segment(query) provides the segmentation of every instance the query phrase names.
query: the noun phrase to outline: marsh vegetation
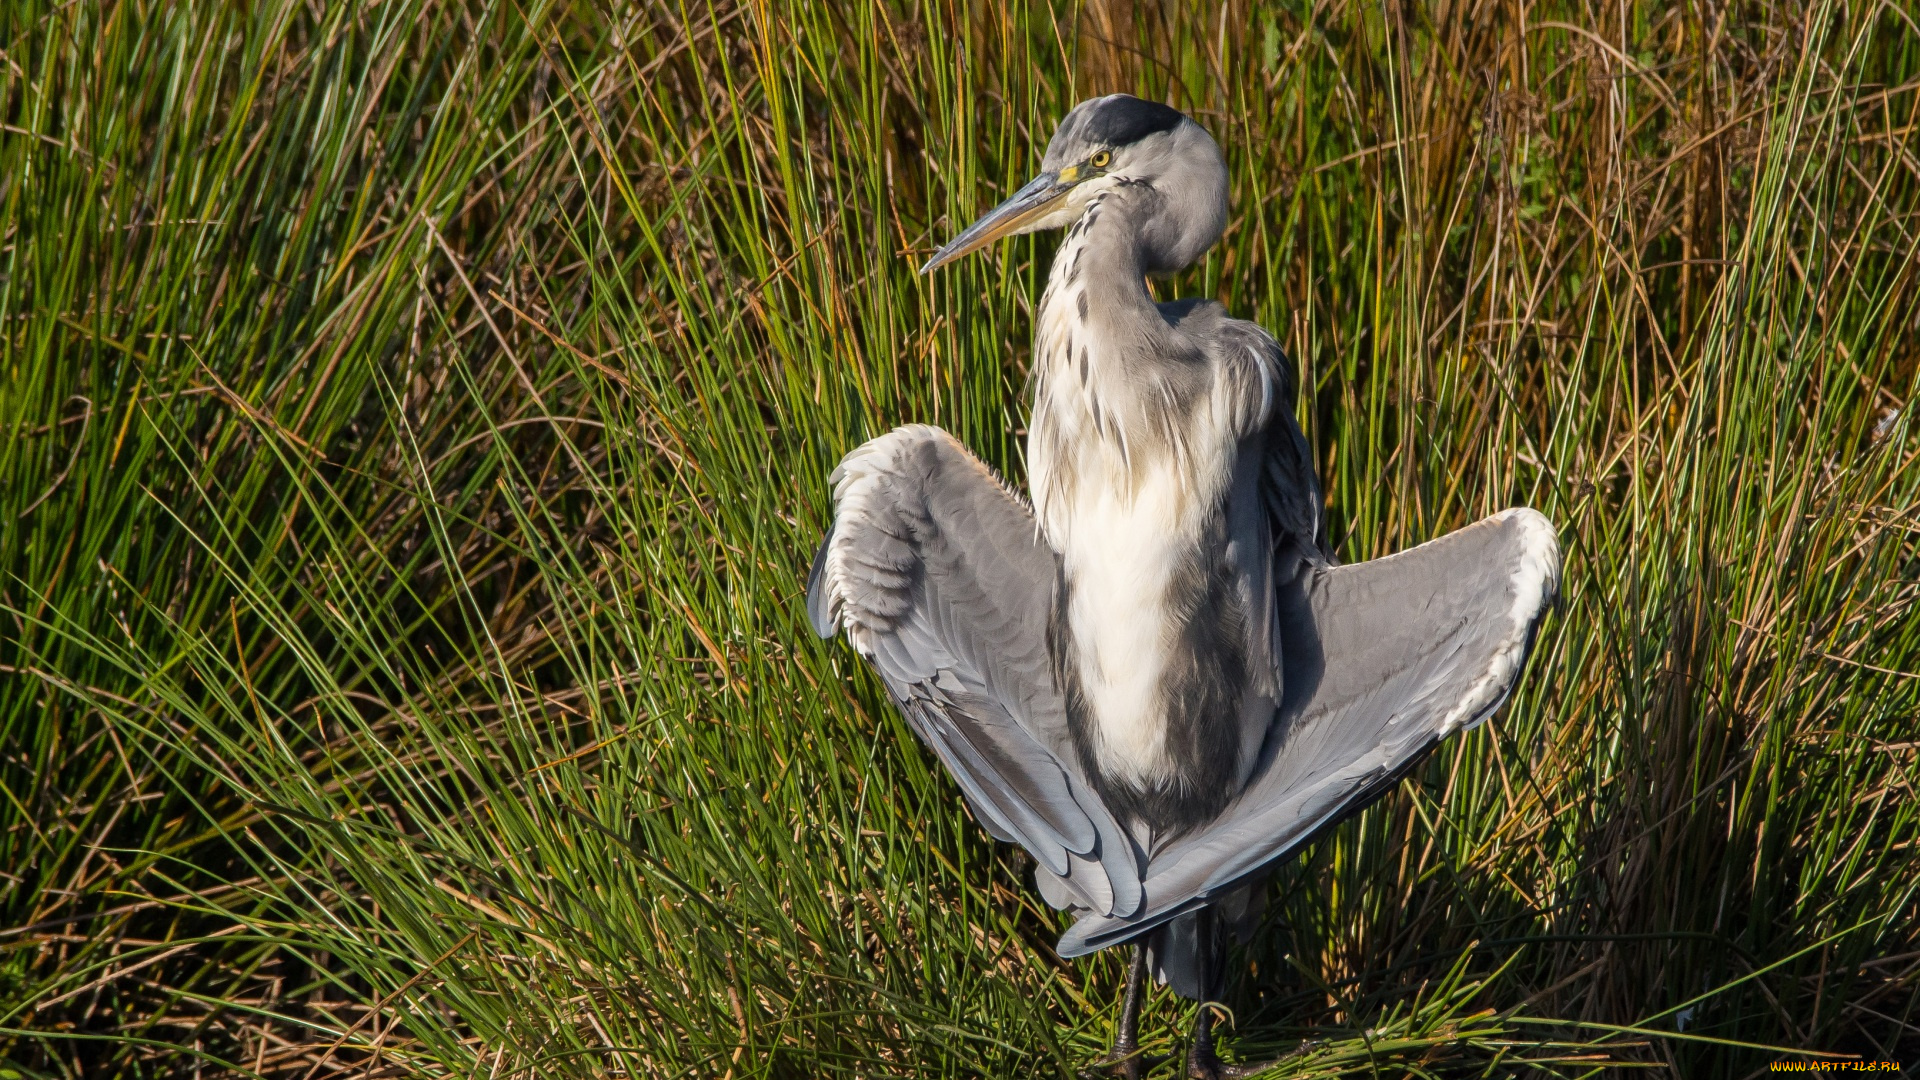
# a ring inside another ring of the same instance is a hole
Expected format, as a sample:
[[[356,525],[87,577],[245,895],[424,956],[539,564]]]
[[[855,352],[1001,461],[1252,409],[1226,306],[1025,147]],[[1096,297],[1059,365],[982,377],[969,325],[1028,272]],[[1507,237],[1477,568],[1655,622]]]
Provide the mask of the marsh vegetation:
[[[1226,1039],[1251,1055],[1324,1036],[1294,1075],[1582,1075],[1624,1064],[1690,1077],[1753,1075],[1790,1051],[1920,1061],[1920,608],[1920,433],[1908,411],[1920,355],[1920,16],[1910,3],[1591,0],[1298,0],[1191,10],[1149,3],[568,5],[487,0],[263,0],[254,4],[11,3],[0,15],[0,1076],[1069,1076],[1106,1045],[1123,958],[1066,964],[1016,851],[989,843],[853,653],[810,634],[799,597],[839,454],[899,422],[942,424],[1018,481],[1030,320],[1053,240],[1020,240],[928,279],[913,270],[940,240],[1027,176],[1055,119],[1082,96],[1124,88],[1188,109],[1227,149],[1235,217],[1205,264],[1170,284],[1272,327],[1299,366],[1334,548],[1349,561],[1396,551],[1513,503],[1538,507],[1562,529],[1564,593],[1507,708],[1282,874]],[[1149,1047],[1172,1051],[1184,1018],[1157,999]]]

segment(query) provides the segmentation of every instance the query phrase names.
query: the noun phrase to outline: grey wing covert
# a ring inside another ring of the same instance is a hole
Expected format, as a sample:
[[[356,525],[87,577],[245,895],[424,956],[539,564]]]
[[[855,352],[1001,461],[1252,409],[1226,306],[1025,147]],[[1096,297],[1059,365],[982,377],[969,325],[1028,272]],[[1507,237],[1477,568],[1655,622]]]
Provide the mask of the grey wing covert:
[[[1259,484],[1260,496],[1268,511],[1277,557],[1296,557],[1314,565],[1328,564],[1320,545],[1321,492],[1308,443],[1294,415],[1297,379],[1292,361],[1265,329],[1249,321],[1226,319],[1210,335],[1209,346],[1223,363],[1240,367],[1247,382],[1260,389],[1243,394],[1250,408],[1257,402],[1259,410],[1244,427],[1260,429],[1262,457]],[[1276,567],[1276,577],[1284,581],[1289,567]]]
[[[837,515],[814,560],[807,603],[815,630],[825,638],[843,627],[852,646],[874,665],[909,725],[950,771],[982,825],[997,838],[1019,843],[1035,857],[1041,893],[1055,906],[1124,919],[1142,906],[1141,859],[1132,842],[1087,785],[1068,742],[1065,711],[1051,674],[1045,633],[1058,571],[1056,556],[1040,538],[1031,513],[979,460],[939,428],[914,426],[899,428],[848,453],[833,476]]]

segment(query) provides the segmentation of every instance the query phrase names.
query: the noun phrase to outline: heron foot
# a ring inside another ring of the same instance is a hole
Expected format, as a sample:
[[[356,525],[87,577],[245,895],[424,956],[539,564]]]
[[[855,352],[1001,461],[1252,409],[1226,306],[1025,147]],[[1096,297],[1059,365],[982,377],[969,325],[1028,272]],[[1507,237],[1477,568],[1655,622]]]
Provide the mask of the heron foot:
[[[1187,1075],[1190,1080],[1238,1080],[1259,1075],[1280,1064],[1283,1059],[1251,1064],[1231,1065],[1221,1061],[1212,1051],[1204,1053],[1195,1052],[1189,1053]]]
[[[1153,1069],[1168,1059],[1164,1056],[1148,1055],[1141,1048],[1115,1046],[1109,1054],[1095,1062],[1081,1076],[1089,1078],[1103,1076],[1119,1077],[1123,1080],[1142,1080]]]

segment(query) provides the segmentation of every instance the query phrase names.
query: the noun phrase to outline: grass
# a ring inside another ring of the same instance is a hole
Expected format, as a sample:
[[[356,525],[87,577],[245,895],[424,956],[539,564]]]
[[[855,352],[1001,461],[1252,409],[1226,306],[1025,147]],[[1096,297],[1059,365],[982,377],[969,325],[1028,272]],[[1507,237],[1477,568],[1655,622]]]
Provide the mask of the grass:
[[[1017,852],[990,844],[853,655],[808,633],[798,597],[838,455],[897,422],[939,422],[1018,479],[1031,310],[1052,241],[1019,241],[925,279],[916,261],[1030,170],[1055,118],[1081,96],[1127,88],[1189,108],[1227,147],[1236,212],[1223,243],[1178,282],[1274,329],[1296,360],[1341,557],[1385,555],[1512,503],[1537,506],[1560,526],[1567,575],[1522,687],[1502,713],[1279,876],[1273,918],[1247,951],[1229,1044],[1251,1055],[1327,1040],[1276,1075],[1583,1076],[1618,1068],[1731,1078],[1823,1054],[1920,1064],[1920,648],[1915,230],[1920,228],[1920,15],[1911,4],[1293,0],[1269,5],[559,5],[527,0],[262,0],[254,4],[12,3],[0,21],[0,1076],[1070,1076],[1103,1048],[1118,1009],[1119,958],[1064,964]],[[1174,1051],[1189,1011],[1162,993],[1150,1002],[1149,1048]]]

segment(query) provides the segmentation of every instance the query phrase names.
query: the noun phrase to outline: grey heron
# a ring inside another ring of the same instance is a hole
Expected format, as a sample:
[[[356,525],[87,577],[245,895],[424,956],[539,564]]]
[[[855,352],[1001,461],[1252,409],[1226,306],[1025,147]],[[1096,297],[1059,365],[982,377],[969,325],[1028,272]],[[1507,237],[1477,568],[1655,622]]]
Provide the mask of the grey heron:
[[[1145,281],[1193,265],[1223,233],[1228,209],[1226,163],[1210,134],[1178,110],[1115,94],[1081,103],[1059,123],[1037,177],[938,250],[925,272],[1015,233],[1065,228],[1035,320],[1034,398],[1027,442],[1030,506],[952,436],[929,426],[903,426],[848,452],[831,478],[837,511],[809,575],[808,612],[821,637],[840,631],[877,670],[907,722],[944,764],[985,830],[1032,853],[1041,895],[1076,918],[1057,944],[1063,958],[1126,943],[1135,946],[1109,1066],[1125,1077],[1143,1074],[1136,1027],[1147,974],[1200,1003],[1186,1064],[1192,1078],[1252,1075],[1216,1056],[1210,1007],[1223,990],[1226,941],[1251,932],[1271,868],[1384,793],[1444,738],[1486,719],[1514,685],[1560,574],[1556,531],[1539,512],[1514,508],[1388,558],[1340,566],[1321,548],[1321,494],[1307,443],[1294,417],[1295,372],[1272,335],[1208,300],[1155,301]]]

